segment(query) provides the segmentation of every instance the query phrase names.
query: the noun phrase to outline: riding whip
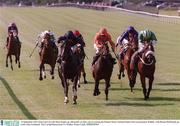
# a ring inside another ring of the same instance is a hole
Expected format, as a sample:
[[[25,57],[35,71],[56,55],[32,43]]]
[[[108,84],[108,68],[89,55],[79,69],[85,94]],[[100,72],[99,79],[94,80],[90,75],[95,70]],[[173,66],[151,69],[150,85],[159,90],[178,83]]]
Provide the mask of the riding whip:
[[[30,57],[31,57],[37,47],[39,43],[38,41],[37,43],[33,50],[29,56]]]

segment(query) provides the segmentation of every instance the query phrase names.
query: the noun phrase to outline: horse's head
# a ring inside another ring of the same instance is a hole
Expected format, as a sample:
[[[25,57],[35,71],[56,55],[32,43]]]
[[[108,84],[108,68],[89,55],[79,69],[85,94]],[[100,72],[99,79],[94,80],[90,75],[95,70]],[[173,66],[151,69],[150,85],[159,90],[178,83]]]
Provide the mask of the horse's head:
[[[61,49],[60,56],[62,61],[67,61],[72,54],[71,46],[67,43],[69,42],[65,42],[61,47]]]
[[[109,48],[107,44],[104,44],[100,50],[99,53],[101,56],[107,56],[109,53]]]
[[[48,47],[50,43],[50,34],[48,33],[47,32],[44,36],[44,41],[43,42],[45,45],[45,47]]]
[[[146,64],[150,64],[149,65],[153,63],[154,60],[155,62],[154,48],[151,42],[147,43],[145,43],[145,50],[142,58]]]

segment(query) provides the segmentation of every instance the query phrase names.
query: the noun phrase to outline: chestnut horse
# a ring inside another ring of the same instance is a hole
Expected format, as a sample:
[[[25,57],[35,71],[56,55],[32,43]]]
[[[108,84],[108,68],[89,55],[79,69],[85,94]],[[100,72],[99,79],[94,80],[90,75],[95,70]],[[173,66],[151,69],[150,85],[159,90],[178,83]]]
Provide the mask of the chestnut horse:
[[[71,80],[73,83],[72,89],[73,93],[73,104],[77,104],[77,90],[78,78],[81,71],[81,65],[79,60],[76,54],[73,53],[71,49],[71,42],[68,42],[71,40],[67,40],[61,47],[60,45],[60,62],[58,62],[58,70],[59,76],[61,80],[62,85],[64,89],[65,98],[64,99],[64,103],[67,104],[69,102],[68,95],[69,80]]]
[[[46,34],[43,42],[42,43],[42,50],[40,52],[40,67],[39,65],[40,71],[40,75],[39,80],[43,80],[44,77],[45,80],[46,76],[45,72],[45,68],[44,64],[49,64],[51,68],[50,73],[52,75],[52,79],[54,79],[54,70],[56,62],[58,51],[56,45],[54,48],[51,42],[50,44],[50,35],[48,34]],[[42,75],[43,73],[43,76]]]
[[[109,49],[107,44],[105,45],[100,49],[99,54],[100,56],[96,62],[92,67],[92,74],[95,81],[95,86],[93,95],[96,96],[98,96],[100,94],[99,87],[99,81],[103,79],[105,80],[105,90],[106,100],[108,100],[108,95],[110,84],[110,79],[112,74],[113,68],[114,63],[113,65],[113,63],[111,54],[109,53]]]
[[[155,65],[156,61],[154,53],[154,48],[152,44],[150,43],[146,43],[144,49],[143,54],[142,52],[142,56],[138,55],[137,60],[137,65],[138,73],[140,74],[140,78],[143,90],[144,97],[144,101],[145,100],[149,99],[149,96],[152,89],[153,79],[154,81]],[[134,77],[136,72],[132,71],[131,74],[131,78],[133,82],[135,82],[135,79],[137,78]],[[146,78],[150,79],[149,80],[149,84],[148,82],[149,85],[147,90],[146,88]],[[132,83],[130,84],[131,88],[134,87],[135,83]]]
[[[17,39],[13,34],[13,32],[11,32],[8,37],[7,40],[7,46],[5,47],[7,47],[6,62],[6,67],[8,67],[8,56],[10,58],[11,68],[13,71],[12,59],[12,55],[16,56],[15,57],[15,63],[17,64],[18,61],[18,67],[20,68],[21,67],[20,60],[20,56],[21,46],[20,41],[19,43]]]
[[[130,75],[130,64],[131,58],[134,53],[138,48],[138,40],[134,38],[132,38],[129,42],[128,44],[124,45],[123,49],[124,48],[125,49],[124,53],[123,60],[120,59],[120,55],[118,59],[119,71],[119,78],[120,80],[122,75],[122,77],[126,76],[124,74],[124,70],[126,69],[129,82],[130,85],[130,83],[134,83],[136,82],[131,82]]]

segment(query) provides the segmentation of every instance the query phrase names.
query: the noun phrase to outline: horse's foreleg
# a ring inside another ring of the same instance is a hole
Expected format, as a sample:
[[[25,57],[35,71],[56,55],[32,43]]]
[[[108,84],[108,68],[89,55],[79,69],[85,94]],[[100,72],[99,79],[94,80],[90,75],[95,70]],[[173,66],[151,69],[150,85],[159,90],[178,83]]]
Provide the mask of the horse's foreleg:
[[[83,62],[82,71],[84,80],[84,84],[87,84],[86,75],[84,65],[84,64]]]
[[[72,92],[73,90],[73,104],[77,104],[77,100],[76,102],[77,98],[77,85],[78,79],[78,75],[77,75],[74,80],[73,83]]]
[[[105,90],[106,100],[108,100],[108,96],[110,84],[110,79],[106,79],[105,82]]]
[[[50,73],[52,77],[53,80],[54,78],[54,70],[55,66],[51,66],[51,70]]]
[[[43,64],[42,69],[42,78],[43,76],[45,80],[46,78],[45,66]]]
[[[124,76],[125,78],[124,70],[124,66],[121,62],[120,60],[119,63],[120,61],[119,66],[119,70],[118,79],[121,79],[121,73],[123,78]]]
[[[9,55],[7,55],[6,58],[6,67],[8,67],[8,59]]]
[[[68,97],[68,85],[69,85],[66,78],[64,77],[63,76],[64,89],[65,98],[64,99],[64,103],[67,104],[69,102]]]
[[[142,89],[143,87],[144,100],[147,100],[147,95],[146,97],[147,92],[146,88],[145,77],[141,75],[140,80],[141,78]]]
[[[11,68],[13,70],[12,60],[12,56],[10,54],[10,58]]]
[[[41,63],[39,67],[40,69],[40,75],[39,79],[40,81],[43,80],[42,74],[43,64]]]
[[[64,83],[62,74],[60,66],[58,64],[58,74],[61,80],[61,83],[64,89]]]
[[[99,80],[95,80],[95,85],[94,94],[92,95],[97,96],[100,94],[99,87]]]
[[[152,78],[149,78],[149,86],[147,94],[147,99],[149,99],[149,96],[152,89],[152,85],[153,83],[154,77],[150,77]]]

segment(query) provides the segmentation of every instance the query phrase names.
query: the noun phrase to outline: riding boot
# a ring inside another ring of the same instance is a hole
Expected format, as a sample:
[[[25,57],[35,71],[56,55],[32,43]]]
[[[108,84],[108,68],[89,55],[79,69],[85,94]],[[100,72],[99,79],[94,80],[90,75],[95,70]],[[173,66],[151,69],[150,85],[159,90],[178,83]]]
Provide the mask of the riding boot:
[[[92,65],[93,66],[98,59],[100,55],[96,54],[93,58]]]

